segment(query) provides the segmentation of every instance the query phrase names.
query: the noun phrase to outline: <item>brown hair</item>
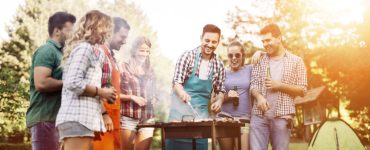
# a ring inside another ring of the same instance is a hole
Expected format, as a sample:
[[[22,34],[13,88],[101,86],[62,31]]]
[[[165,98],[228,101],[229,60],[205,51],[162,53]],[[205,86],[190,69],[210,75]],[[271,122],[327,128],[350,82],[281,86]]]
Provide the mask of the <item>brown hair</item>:
[[[150,49],[152,45],[149,39],[150,38],[148,38],[144,36],[138,36],[134,41],[130,50],[130,57],[128,65],[129,68],[128,68],[131,73],[137,76],[139,75],[138,72],[137,67],[137,63],[136,65],[134,58],[135,60],[135,55],[136,53],[143,44],[147,45]],[[144,68],[145,74],[145,76],[151,76],[153,72],[153,70],[152,70],[149,57],[145,60]]]
[[[218,37],[221,37],[221,32],[220,28],[215,25],[211,24],[208,24],[203,27],[202,35],[203,37],[206,32],[216,33],[220,36]]]
[[[261,29],[260,34],[262,35],[266,34],[271,33],[274,38],[275,36],[275,38],[280,36],[282,35],[279,27],[277,24],[270,24]]]
[[[228,48],[233,46],[237,46],[240,47],[240,51],[242,55],[242,63],[244,66],[246,56],[244,46],[238,41],[233,41],[229,44]]]

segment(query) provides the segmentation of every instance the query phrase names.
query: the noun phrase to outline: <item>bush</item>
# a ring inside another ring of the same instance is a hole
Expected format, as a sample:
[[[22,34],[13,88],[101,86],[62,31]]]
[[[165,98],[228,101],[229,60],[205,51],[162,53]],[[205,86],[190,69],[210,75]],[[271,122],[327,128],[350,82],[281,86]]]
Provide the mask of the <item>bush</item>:
[[[30,143],[15,143],[17,144],[13,143],[0,143],[0,150],[32,150],[32,147]]]

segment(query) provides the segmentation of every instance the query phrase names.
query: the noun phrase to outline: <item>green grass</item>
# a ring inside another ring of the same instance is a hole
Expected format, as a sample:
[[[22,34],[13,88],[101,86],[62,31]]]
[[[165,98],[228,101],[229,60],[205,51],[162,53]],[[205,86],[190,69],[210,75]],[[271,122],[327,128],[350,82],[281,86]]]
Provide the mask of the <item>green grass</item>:
[[[308,146],[308,143],[290,143],[289,146],[289,150],[306,150]],[[272,150],[271,146],[269,144],[269,150]]]
[[[303,143],[290,143],[289,146],[289,150],[306,150],[308,146],[308,143],[307,143],[301,142]],[[208,144],[208,150],[211,150],[212,148],[212,146],[210,142]],[[269,150],[272,150],[272,148],[270,144],[269,146]]]

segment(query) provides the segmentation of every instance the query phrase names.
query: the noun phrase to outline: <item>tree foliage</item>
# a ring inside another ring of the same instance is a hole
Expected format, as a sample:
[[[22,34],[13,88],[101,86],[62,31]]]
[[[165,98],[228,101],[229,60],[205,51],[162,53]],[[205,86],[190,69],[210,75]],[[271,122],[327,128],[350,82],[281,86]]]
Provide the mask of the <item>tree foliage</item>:
[[[0,108],[0,138],[1,141],[5,140],[16,132],[22,132],[26,133],[25,126],[25,114],[29,104],[29,71],[31,63],[31,57],[36,48],[44,43],[48,39],[47,24],[48,18],[54,13],[58,11],[66,11],[75,15],[77,20],[88,11],[92,9],[97,9],[112,16],[124,17],[129,23],[131,27],[128,42],[116,55],[117,59],[121,62],[127,59],[125,51],[130,48],[131,39],[139,35],[144,35],[149,37],[152,43],[152,62],[154,66],[155,73],[157,74],[158,82],[169,85],[170,81],[168,75],[172,68],[170,60],[163,56],[157,46],[157,36],[153,29],[149,24],[146,17],[140,9],[135,5],[124,0],[114,1],[104,0],[100,0],[93,2],[86,0],[27,0],[24,4],[19,7],[12,21],[6,28],[8,33],[9,39],[0,42]],[[158,87],[160,90],[168,93],[164,87]]]

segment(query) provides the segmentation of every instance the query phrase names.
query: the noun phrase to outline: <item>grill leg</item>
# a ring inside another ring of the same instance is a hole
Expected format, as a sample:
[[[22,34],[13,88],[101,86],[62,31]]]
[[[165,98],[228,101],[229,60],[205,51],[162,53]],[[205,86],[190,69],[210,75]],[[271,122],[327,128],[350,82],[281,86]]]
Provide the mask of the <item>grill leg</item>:
[[[192,149],[195,150],[196,150],[196,139],[193,138],[192,141]]]
[[[161,140],[162,144],[161,142],[162,148],[162,150],[165,150],[165,141],[166,137],[165,139],[165,133],[164,128],[161,128]]]
[[[241,150],[241,133],[240,133],[237,139],[238,143],[238,150]],[[239,130],[240,132],[240,127]]]
[[[211,141],[212,146],[212,150],[216,150],[216,128],[214,120],[211,127],[211,139],[212,143]]]

